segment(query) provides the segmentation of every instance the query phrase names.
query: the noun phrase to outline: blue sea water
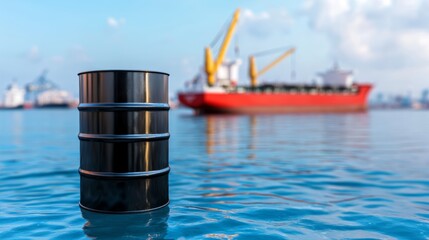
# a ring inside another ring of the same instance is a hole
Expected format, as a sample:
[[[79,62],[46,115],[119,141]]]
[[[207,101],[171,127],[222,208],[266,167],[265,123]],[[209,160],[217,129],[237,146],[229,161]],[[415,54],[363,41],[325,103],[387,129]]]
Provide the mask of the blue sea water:
[[[79,207],[79,176],[77,170],[79,166],[78,110],[0,111],[0,239],[115,239],[300,239],[429,239],[429,111],[374,111],[350,114],[312,114],[237,116],[194,116],[188,110],[173,110],[170,114],[170,200],[170,206],[147,214],[127,215],[107,215],[82,211]]]

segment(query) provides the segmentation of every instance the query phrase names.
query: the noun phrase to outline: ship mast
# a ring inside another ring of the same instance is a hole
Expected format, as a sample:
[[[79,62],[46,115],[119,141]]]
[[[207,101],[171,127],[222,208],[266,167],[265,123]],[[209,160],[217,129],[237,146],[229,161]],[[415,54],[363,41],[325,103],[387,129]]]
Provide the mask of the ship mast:
[[[220,48],[217,58],[215,59],[212,58],[212,52],[210,47],[206,47],[205,50],[205,70],[207,77],[207,82],[209,86],[213,86],[215,82],[215,75],[219,67],[222,63],[230,43],[237,24],[238,22],[240,10],[238,9],[237,9],[234,14],[230,24],[227,32]]]
[[[287,57],[294,53],[296,49],[295,48],[291,48],[285,52],[258,72],[256,65],[255,56],[256,55],[253,55],[249,57],[249,74],[251,82],[251,87],[256,87],[258,83],[258,77],[262,75],[271,69],[278,64]]]

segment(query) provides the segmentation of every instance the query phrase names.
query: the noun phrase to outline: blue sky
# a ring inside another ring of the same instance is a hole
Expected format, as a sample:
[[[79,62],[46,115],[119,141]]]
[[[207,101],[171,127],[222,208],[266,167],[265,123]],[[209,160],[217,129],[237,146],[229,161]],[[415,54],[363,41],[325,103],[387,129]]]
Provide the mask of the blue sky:
[[[312,80],[317,73],[326,69],[336,60],[345,68],[354,69],[357,81],[374,83],[379,91],[403,93],[412,92],[416,94],[424,87],[429,87],[428,77],[429,49],[429,19],[422,9],[429,5],[423,0],[363,0],[246,1],[89,1],[2,1],[0,11],[0,91],[15,78],[22,85],[34,80],[44,69],[48,69],[48,78],[78,96],[78,72],[97,69],[144,69],[170,72],[170,92],[174,93],[196,74],[203,61],[203,48],[211,42],[220,28],[238,7],[242,10],[237,36],[243,63],[241,70],[240,82],[247,85],[247,56],[252,53],[281,46],[296,46],[297,50],[295,58],[296,82],[307,82]],[[291,59],[287,59],[262,79],[290,81]],[[260,67],[269,61],[268,57],[257,60]]]

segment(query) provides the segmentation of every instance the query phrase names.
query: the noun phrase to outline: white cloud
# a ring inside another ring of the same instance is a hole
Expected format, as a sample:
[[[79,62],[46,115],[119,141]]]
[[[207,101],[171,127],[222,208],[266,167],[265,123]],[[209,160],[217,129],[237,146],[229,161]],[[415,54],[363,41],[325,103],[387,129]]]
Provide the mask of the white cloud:
[[[111,27],[115,27],[119,26],[119,22],[114,18],[113,17],[109,17],[107,20],[107,24]]]
[[[240,29],[242,29],[246,32],[257,37],[266,37],[271,34],[286,32],[288,31],[292,23],[292,20],[287,11],[282,9],[267,11],[256,12],[249,9],[243,9],[241,14],[240,23]]]
[[[106,21],[107,21],[108,26],[113,28],[117,28],[124,24],[125,24],[125,19],[123,18],[119,19],[112,17],[108,17]]]
[[[271,17],[269,13],[265,11],[264,11],[260,13],[254,13],[252,10],[248,9],[244,9],[242,15],[243,15],[242,19],[252,21],[259,21],[269,19]]]
[[[421,9],[428,9],[429,5],[427,1],[419,0],[344,0],[340,1],[334,0],[307,0],[307,8],[310,14],[311,26],[315,29],[326,34],[332,42],[332,53],[338,57],[360,62],[365,62],[377,66],[396,65],[395,59],[401,60],[402,64],[417,64],[415,60],[424,61],[429,61],[429,19],[426,12]]]
[[[423,76],[417,76],[416,72],[426,72],[429,76],[429,71],[427,67],[429,63],[429,15],[427,11],[429,7],[429,1],[425,0],[308,0],[304,3],[310,22],[310,26],[315,30],[327,36],[331,45],[331,57],[348,63],[359,68],[360,72],[370,79],[370,73],[377,72],[377,77],[384,76],[395,77],[394,72],[400,72],[402,77],[408,74],[409,78],[421,79],[419,84],[423,87]],[[391,79],[390,84],[394,81],[401,79]],[[412,81],[407,79],[403,80]]]
[[[38,46],[37,45],[33,45],[35,46],[32,46],[30,50],[27,52],[26,57],[29,60],[33,62],[39,62],[41,59],[40,51]]]
[[[69,54],[71,58],[72,59],[77,62],[84,63],[92,62],[91,61],[91,59],[84,48],[83,47],[79,45],[75,45],[70,49]]]

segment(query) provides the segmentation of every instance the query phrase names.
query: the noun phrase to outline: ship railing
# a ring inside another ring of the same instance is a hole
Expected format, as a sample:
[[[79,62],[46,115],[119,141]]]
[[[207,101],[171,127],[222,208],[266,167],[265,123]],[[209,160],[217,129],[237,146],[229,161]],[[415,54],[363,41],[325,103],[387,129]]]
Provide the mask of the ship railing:
[[[235,93],[245,93],[243,92],[252,93],[265,93],[269,94],[274,93],[279,93],[302,94],[310,94],[314,95],[319,94],[325,95],[340,94],[344,95],[357,94],[360,90],[355,86],[348,87],[344,86],[331,86],[309,85],[290,85],[282,84],[284,85],[276,84],[263,84],[258,86],[252,87],[254,86],[225,86],[224,88],[226,92]]]

